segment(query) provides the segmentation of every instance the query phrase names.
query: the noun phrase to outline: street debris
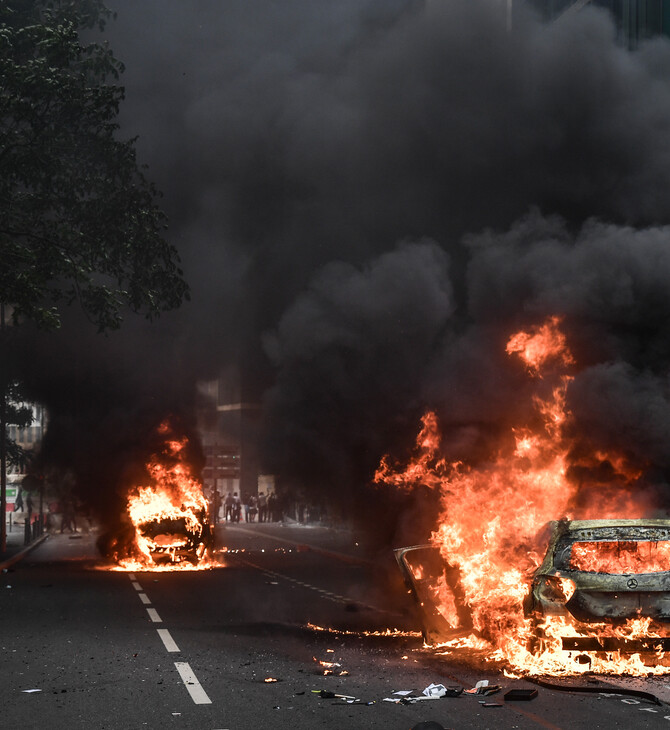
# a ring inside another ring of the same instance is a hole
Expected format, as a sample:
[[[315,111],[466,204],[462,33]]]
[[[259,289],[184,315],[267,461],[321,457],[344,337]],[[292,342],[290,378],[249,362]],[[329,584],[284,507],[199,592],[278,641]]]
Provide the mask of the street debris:
[[[432,683],[423,690],[422,694],[428,697],[435,697],[439,698],[444,697],[454,697],[460,695],[464,690],[460,687],[446,687],[442,684],[436,684]]]
[[[39,689],[29,689],[21,691],[24,693],[35,693],[40,692],[43,690]]]
[[[505,701],[529,701],[537,697],[537,689],[529,689],[515,688],[517,689],[512,689],[505,693],[504,697]]]
[[[335,699],[333,698],[342,699],[357,699],[353,696],[345,695],[332,692],[328,690],[312,690],[312,693],[317,694],[320,698],[325,699]]]
[[[312,690],[312,693],[317,695],[322,699],[332,699],[341,700],[341,704],[358,704],[368,706],[375,704],[375,701],[370,701],[364,702],[359,698],[353,696],[335,693],[328,690]]]
[[[418,702],[442,699],[446,697],[459,697],[463,692],[463,688],[458,686],[445,686],[441,684],[432,683],[419,694],[414,690],[400,690],[393,692],[391,697],[384,698],[383,702],[388,702],[398,704],[414,704]]]
[[[264,680],[265,683],[276,683],[280,681],[282,681],[277,678],[271,677],[266,677]]]
[[[427,701],[433,701],[448,698],[456,698],[467,694],[478,698],[478,703],[484,708],[500,708],[506,706],[501,702],[495,702],[484,699],[479,699],[501,692],[502,686],[490,684],[488,680],[480,680],[470,689],[465,689],[461,686],[450,686],[439,683],[431,683],[421,691],[414,689],[404,689],[393,691],[390,696],[384,698],[380,701],[395,704],[410,705]],[[310,691],[321,699],[331,699],[338,700],[337,704],[356,704],[373,705],[375,701],[363,702],[358,697],[337,693],[329,690],[322,689]],[[504,700],[531,700],[537,696],[537,689],[530,689],[516,688],[507,691],[504,696]],[[411,730],[419,730],[425,726],[420,724]],[[430,730],[431,725],[426,725],[424,730]]]
[[[471,695],[491,695],[496,693],[500,691],[501,687],[498,685],[489,685],[488,680],[482,680],[477,682],[474,688],[469,689],[464,692]]]

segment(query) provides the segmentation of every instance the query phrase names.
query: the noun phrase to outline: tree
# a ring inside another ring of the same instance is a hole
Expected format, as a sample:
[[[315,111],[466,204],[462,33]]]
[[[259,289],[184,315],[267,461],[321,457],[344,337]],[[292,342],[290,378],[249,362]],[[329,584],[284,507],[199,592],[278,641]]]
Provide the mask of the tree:
[[[11,382],[5,387],[4,420],[7,425],[13,425],[19,428],[23,428],[30,426],[33,421],[32,408],[26,405],[20,401],[21,396],[20,385],[16,382]],[[28,455],[26,451],[14,441],[6,439],[6,455],[7,465],[21,469],[27,465],[28,459]]]
[[[117,116],[125,90],[117,83],[124,68],[105,44],[83,40],[83,35],[102,31],[111,14],[101,0],[1,0],[0,11],[0,366],[6,359],[6,310],[15,322],[30,320],[42,328],[58,328],[62,306],[77,302],[100,332],[120,327],[124,307],[152,318],[189,298],[176,251],[163,237],[167,220],[157,204],[158,193],[137,164],[134,139],[120,140]],[[7,435],[7,422],[24,422],[11,401],[21,401],[11,377],[0,367],[0,552],[5,550],[6,463],[11,456],[21,457]]]
[[[82,31],[103,27],[110,14],[101,0],[7,0],[0,4],[0,279],[0,301],[12,305],[15,317],[31,319],[42,327],[58,327],[61,305],[77,302],[100,331],[119,327],[124,306],[152,317],[164,310],[177,307],[188,295],[176,250],[163,239],[166,220],[157,203],[157,193],[136,161],[135,140],[119,140],[117,116],[125,90],[117,83],[123,67],[105,44],[82,41]]]

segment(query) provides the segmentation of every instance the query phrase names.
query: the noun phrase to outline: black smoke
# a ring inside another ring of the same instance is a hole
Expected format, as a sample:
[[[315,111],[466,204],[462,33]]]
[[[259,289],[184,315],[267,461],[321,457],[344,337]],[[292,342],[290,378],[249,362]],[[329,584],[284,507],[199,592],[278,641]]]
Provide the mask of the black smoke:
[[[225,3],[115,0],[118,17],[105,34],[127,67],[121,133],[139,136],[139,155],[164,193],[172,240],[180,249],[194,301],[150,327],[133,320],[103,343],[74,317],[59,337],[31,339],[29,384],[54,411],[50,440],[59,438],[60,423],[72,424],[64,444],[84,438],[84,452],[105,454],[90,442],[112,431],[138,433],[167,409],[192,414],[193,382],[239,360],[265,415],[264,464],[291,485],[350,500],[363,489],[383,452],[409,445],[423,408],[438,410],[453,455],[484,459],[490,441],[512,420],[525,415],[525,380],[504,355],[504,340],[515,328],[562,313],[583,368],[570,391],[571,407],[602,446],[625,439],[631,454],[665,470],[668,351],[665,276],[670,218],[670,42],[653,38],[633,53],[617,40],[615,25],[606,11],[588,8],[550,25],[518,2],[510,30],[502,3],[491,0],[407,1],[229,0]]]

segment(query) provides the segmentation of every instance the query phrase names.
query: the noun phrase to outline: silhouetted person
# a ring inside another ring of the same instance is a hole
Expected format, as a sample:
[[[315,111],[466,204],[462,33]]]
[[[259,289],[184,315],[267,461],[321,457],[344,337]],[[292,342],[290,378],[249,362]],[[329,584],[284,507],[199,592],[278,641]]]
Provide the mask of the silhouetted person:
[[[258,521],[263,522],[267,521],[267,499],[266,495],[261,491],[258,496]]]
[[[217,488],[214,487],[212,497],[212,521],[214,524],[218,524],[220,505],[221,507],[221,497],[219,492]]]
[[[75,533],[77,530],[74,506],[72,499],[68,499],[64,502],[62,519],[60,532],[62,533],[66,528]]]
[[[270,493],[268,497],[267,504],[267,508],[269,515],[269,520],[273,522],[277,521],[277,498],[274,493]]]
[[[232,521],[237,523],[240,521],[241,509],[242,505],[241,500],[236,491],[233,495],[232,517]]]
[[[232,514],[234,502],[233,496],[229,491],[224,501],[224,521],[228,520],[232,522]]]
[[[256,517],[257,511],[257,499],[255,495],[250,495],[248,499],[248,509],[247,522],[254,522]]]

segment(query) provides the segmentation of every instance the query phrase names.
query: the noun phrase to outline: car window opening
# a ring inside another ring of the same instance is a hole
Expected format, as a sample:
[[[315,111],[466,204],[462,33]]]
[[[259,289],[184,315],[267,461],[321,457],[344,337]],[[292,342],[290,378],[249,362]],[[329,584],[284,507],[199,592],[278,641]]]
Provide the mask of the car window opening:
[[[593,573],[618,574],[644,574],[666,572],[670,569],[670,541],[628,540],[615,540],[613,541],[582,541],[573,543],[570,553],[567,569]]]

